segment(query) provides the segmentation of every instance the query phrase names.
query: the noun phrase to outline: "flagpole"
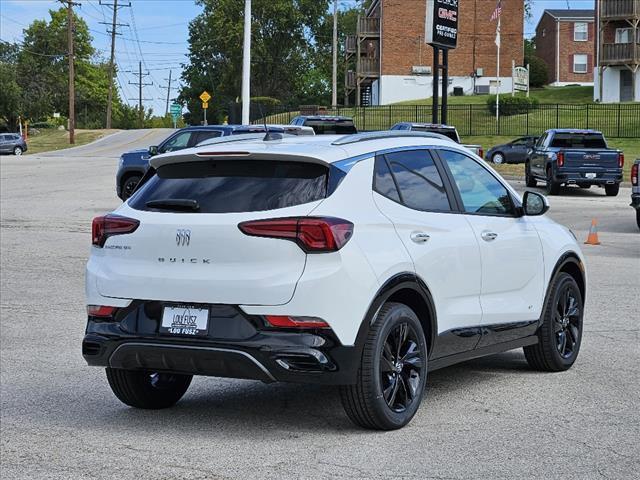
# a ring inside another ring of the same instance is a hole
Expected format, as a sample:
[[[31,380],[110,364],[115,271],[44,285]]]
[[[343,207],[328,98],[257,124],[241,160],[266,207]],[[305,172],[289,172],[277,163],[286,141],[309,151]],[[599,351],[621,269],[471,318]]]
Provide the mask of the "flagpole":
[[[500,84],[500,53],[501,41],[500,37],[501,33],[500,31],[501,25],[501,16],[502,15],[498,14],[497,33],[497,65],[496,88],[496,120],[497,124],[496,126],[498,129],[499,115],[499,106]]]

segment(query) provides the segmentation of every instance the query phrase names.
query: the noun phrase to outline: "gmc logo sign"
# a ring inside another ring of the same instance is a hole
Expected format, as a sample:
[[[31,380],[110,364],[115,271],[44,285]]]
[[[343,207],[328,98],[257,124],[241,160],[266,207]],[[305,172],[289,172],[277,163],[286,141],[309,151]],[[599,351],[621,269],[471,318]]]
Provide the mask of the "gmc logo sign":
[[[457,12],[453,10],[451,10],[444,8],[439,8],[438,13],[439,18],[449,20],[454,22],[457,21]]]

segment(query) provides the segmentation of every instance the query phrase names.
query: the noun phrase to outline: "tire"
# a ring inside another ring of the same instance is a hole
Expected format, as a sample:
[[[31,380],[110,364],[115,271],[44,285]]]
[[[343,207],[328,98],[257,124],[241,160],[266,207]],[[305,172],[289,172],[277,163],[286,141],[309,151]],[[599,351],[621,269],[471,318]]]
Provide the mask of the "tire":
[[[605,190],[606,196],[614,196],[614,197],[618,195],[620,186],[619,184],[615,184],[613,185],[605,185]]]
[[[547,168],[546,183],[546,191],[548,195],[558,195],[560,191],[560,183],[553,181],[551,168]]]
[[[530,165],[528,161],[525,165],[525,182],[527,187],[534,188],[538,185],[536,180],[531,173],[530,169]]]
[[[638,228],[640,229],[640,208],[638,209],[636,209],[636,219]]]
[[[106,373],[109,384],[113,392],[121,402],[132,407],[144,409],[161,409],[171,407],[180,400],[187,390],[192,379],[192,375],[185,375],[107,368]]]
[[[133,193],[137,185],[140,181],[142,177],[135,175],[126,178],[123,183],[121,189],[123,200],[127,200]]]
[[[500,153],[502,152],[497,152],[492,155],[492,162],[495,164],[502,164],[506,162],[504,154]]]
[[[555,372],[568,370],[574,363],[577,358],[581,343],[583,323],[583,300],[577,283],[572,276],[564,272],[560,272],[554,279],[550,288],[543,312],[543,322],[538,332],[538,344],[524,347],[524,353],[527,361],[532,368],[540,371]]]
[[[13,154],[16,156],[21,156],[23,152],[23,149],[21,147],[17,146],[13,149]]]
[[[381,308],[369,332],[364,346],[356,384],[340,387],[341,400],[348,417],[357,425],[367,429],[392,430],[405,426],[412,418],[418,409],[424,394],[427,374],[427,345],[424,333],[418,317],[410,308],[403,304],[389,302]],[[404,338],[404,342],[397,347],[399,338]]]

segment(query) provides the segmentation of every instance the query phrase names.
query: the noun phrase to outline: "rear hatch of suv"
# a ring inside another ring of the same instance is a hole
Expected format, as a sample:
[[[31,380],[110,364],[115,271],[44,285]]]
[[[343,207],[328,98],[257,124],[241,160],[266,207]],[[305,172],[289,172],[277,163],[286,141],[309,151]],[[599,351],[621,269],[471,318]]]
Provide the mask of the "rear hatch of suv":
[[[247,235],[240,230],[239,223],[255,220],[307,216],[328,195],[330,167],[325,164],[282,160],[209,159],[190,162],[170,163],[159,167],[156,173],[116,214],[140,221],[134,233],[109,237],[102,249],[94,249],[94,255],[101,264],[96,286],[101,295],[109,297],[186,302],[256,305],[280,305],[289,301],[304,270],[306,254],[295,242]]]

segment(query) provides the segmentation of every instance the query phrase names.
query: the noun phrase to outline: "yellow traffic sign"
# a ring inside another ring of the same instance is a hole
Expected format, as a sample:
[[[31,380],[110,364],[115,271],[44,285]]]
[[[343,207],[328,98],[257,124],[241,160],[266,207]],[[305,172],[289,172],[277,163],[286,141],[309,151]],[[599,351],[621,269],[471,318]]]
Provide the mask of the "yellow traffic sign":
[[[209,108],[208,107],[208,102],[203,102],[202,104],[202,108],[205,109]]]
[[[201,99],[203,103],[208,103],[208,101],[212,98],[210,94],[206,91],[204,91],[200,96],[199,98]],[[204,108],[206,108],[205,106]]]

